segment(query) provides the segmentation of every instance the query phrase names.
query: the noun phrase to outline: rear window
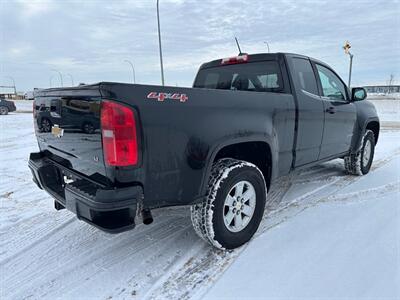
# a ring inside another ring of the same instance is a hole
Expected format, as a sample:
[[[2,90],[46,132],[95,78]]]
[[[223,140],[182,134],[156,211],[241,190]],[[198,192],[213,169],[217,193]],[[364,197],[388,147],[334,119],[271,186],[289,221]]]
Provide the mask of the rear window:
[[[214,67],[200,70],[195,80],[194,87],[199,88],[235,90],[262,92],[283,92],[283,84],[279,66],[276,61],[265,61],[263,62],[258,62],[237,64]]]

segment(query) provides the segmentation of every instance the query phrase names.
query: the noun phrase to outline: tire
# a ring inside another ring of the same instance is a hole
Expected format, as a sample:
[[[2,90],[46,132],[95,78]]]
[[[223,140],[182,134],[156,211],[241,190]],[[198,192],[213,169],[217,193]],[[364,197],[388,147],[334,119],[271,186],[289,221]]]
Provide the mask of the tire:
[[[344,162],[347,173],[354,175],[363,175],[367,174],[370,170],[373,161],[375,145],[375,138],[374,133],[370,130],[366,130],[361,143],[361,149],[357,153],[348,155],[344,158]]]
[[[8,107],[4,106],[0,106],[0,115],[7,115],[9,111]]]
[[[221,159],[213,165],[209,182],[206,196],[202,203],[192,205],[191,210],[191,217],[193,226],[196,233],[205,241],[217,248],[222,249],[234,249],[244,244],[250,240],[257,230],[262,219],[265,207],[267,192],[265,181],[262,173],[255,165],[248,162],[232,159]]]
[[[95,130],[94,125],[90,122],[86,122],[84,123],[83,123],[82,127],[82,131],[87,134],[93,134]]]

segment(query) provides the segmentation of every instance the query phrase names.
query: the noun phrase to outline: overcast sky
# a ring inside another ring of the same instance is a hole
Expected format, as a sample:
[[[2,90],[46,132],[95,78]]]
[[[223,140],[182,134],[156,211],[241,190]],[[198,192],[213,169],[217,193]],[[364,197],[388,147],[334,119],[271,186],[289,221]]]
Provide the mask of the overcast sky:
[[[386,83],[392,72],[400,83],[400,1],[383,1],[367,0],[306,1],[284,0],[210,1],[160,0],[160,13],[166,85],[190,86],[201,62],[238,54],[233,37],[238,36],[243,51],[250,53],[268,52],[264,41],[268,42],[272,52],[294,52],[314,57],[330,64],[347,82],[348,72],[348,58],[341,47],[347,39],[351,42],[354,55],[353,83],[358,85]],[[91,83],[101,81],[131,82],[132,78],[131,68],[124,60],[129,58],[135,65],[137,82],[159,84],[160,80],[156,12],[156,0],[107,1],[97,0],[76,1],[68,0],[60,1],[42,0],[16,1],[0,0],[0,30],[1,34],[0,57],[1,84],[10,84],[9,75],[16,79],[17,90],[24,91],[37,87],[49,87],[51,79],[53,87],[61,84],[53,69],[60,70],[64,75],[65,86],[72,84],[68,74],[72,75],[76,84],[80,82]]]

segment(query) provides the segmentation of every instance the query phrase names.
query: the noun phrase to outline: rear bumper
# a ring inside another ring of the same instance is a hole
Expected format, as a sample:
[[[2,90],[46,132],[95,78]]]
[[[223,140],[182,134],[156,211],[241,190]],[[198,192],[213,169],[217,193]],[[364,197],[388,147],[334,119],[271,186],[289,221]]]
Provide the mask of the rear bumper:
[[[120,188],[108,188],[100,185],[92,180],[73,171],[44,156],[42,152],[30,154],[29,165],[33,176],[33,181],[37,184],[39,188],[46,190],[55,200],[59,204],[76,214],[78,218],[105,231],[113,233],[117,233],[131,229],[135,227],[135,219],[138,203],[143,197],[143,190],[141,186],[135,186]],[[73,180],[69,183],[64,182],[64,175]]]

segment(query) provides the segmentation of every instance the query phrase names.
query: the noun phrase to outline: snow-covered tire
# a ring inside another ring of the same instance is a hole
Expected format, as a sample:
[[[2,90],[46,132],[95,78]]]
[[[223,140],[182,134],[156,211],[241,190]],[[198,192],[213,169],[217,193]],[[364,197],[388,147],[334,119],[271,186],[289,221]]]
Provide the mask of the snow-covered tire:
[[[267,190],[264,178],[262,173],[255,165],[248,162],[228,158],[219,160],[213,165],[209,182],[206,196],[202,203],[192,205],[191,210],[191,218],[195,232],[205,241],[220,249],[234,249],[244,244],[249,241],[257,230],[262,219],[266,201]],[[232,217],[231,222],[227,221]],[[236,224],[236,217],[239,222]]]
[[[349,155],[344,158],[344,162],[346,171],[350,174],[357,175],[364,175],[368,173],[371,167],[373,161],[375,145],[375,137],[373,131],[369,130],[366,130],[361,143],[361,149],[357,153],[353,153]]]

